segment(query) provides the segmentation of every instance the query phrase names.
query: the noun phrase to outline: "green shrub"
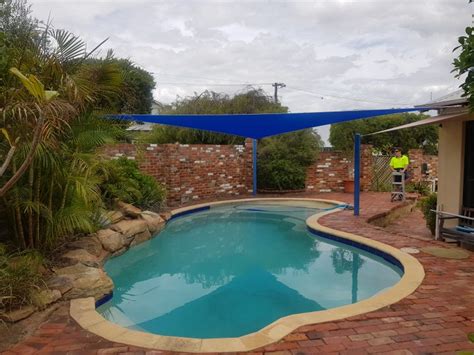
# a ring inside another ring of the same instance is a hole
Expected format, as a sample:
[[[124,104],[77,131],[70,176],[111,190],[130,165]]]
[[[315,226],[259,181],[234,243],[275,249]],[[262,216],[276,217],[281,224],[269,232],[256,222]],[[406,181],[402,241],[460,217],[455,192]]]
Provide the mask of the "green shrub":
[[[430,210],[436,210],[437,206],[437,195],[436,193],[432,193],[427,196],[423,198],[420,202],[421,209],[424,215],[427,227],[428,227],[433,235],[435,234],[436,222],[436,214]]]
[[[321,139],[317,133],[310,129],[308,129],[264,139],[259,142],[258,157],[258,187],[261,189],[284,190],[305,189],[306,170],[316,159],[318,150],[322,145]]]
[[[431,191],[430,187],[430,183],[426,181],[418,181],[420,182],[415,182],[407,183],[405,189],[406,187],[406,192],[414,193],[412,192],[414,192],[418,193],[423,196],[427,196],[429,195]]]
[[[43,286],[44,282],[42,276],[43,257],[37,252],[31,251],[27,251],[20,253],[15,253],[11,254],[7,253],[5,246],[0,243],[0,312],[9,311],[18,307],[30,304],[32,301],[33,291]]]
[[[109,203],[116,199],[144,208],[156,207],[161,205],[165,201],[166,192],[163,186],[158,183],[153,177],[145,174],[140,171],[137,162],[124,158],[117,159],[106,162],[104,167],[105,173],[105,181],[101,184],[101,189],[105,198]]]
[[[258,181],[262,182],[258,185],[264,189],[277,190],[284,190],[301,189],[305,188],[306,170],[293,161],[285,160],[275,160],[261,165],[258,169]]]

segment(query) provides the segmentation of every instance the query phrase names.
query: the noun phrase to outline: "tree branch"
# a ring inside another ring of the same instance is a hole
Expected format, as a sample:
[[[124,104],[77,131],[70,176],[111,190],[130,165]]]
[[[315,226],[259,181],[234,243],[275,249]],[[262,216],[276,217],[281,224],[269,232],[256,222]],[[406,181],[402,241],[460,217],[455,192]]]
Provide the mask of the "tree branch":
[[[0,189],[0,197],[4,196],[6,192],[14,186],[14,185],[22,176],[29,167],[33,159],[37,149],[39,143],[41,139],[41,134],[43,126],[44,119],[42,113],[38,120],[37,126],[34,134],[32,143],[31,148],[26,158],[23,163],[20,167],[13,175]]]
[[[16,146],[11,146],[11,147],[8,153],[4,162],[0,168],[0,177],[2,177],[10,163],[16,150]]]

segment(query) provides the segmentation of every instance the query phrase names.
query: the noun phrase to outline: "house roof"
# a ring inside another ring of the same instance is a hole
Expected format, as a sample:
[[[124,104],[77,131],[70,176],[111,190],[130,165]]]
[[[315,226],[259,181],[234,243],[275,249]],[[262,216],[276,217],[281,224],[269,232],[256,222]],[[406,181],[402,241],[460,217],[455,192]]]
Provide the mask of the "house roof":
[[[429,107],[434,109],[449,106],[462,106],[467,105],[468,102],[467,97],[462,96],[464,92],[462,89],[456,91],[441,97],[432,101],[415,107]]]
[[[411,128],[428,125],[435,124],[439,124],[443,122],[458,119],[466,115],[466,113],[457,113],[455,114],[445,115],[441,115],[427,118],[422,120],[417,121],[395,127],[389,129],[383,130],[365,135],[373,135],[395,131],[407,128]]]

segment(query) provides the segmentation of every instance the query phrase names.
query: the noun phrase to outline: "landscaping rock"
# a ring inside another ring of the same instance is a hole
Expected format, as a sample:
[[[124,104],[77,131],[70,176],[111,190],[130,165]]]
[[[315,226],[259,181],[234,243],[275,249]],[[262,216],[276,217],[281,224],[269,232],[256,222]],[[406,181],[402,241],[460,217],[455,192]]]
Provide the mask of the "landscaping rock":
[[[110,229],[104,229],[97,232],[97,238],[101,243],[104,249],[112,253],[120,249],[124,246],[124,240],[121,234],[117,231]]]
[[[120,233],[127,237],[132,236],[138,234],[147,230],[147,223],[145,220],[141,219],[138,219],[134,220],[124,220],[118,223],[111,226],[110,228],[115,231]]]
[[[34,293],[32,296],[32,300],[35,305],[39,308],[43,308],[52,303],[60,299],[62,295],[60,291],[56,289],[52,290],[46,289],[47,290],[42,290]]]
[[[165,220],[158,214],[150,211],[145,211],[141,213],[140,218],[146,221],[148,229],[151,233],[154,233],[159,231],[163,228],[165,224]]]
[[[116,257],[122,255],[124,253],[128,250],[128,247],[124,247],[120,249],[112,254],[111,257]]]
[[[99,259],[84,249],[77,249],[69,251],[61,256],[61,259],[64,260],[70,264],[82,263],[83,264],[89,266],[98,267],[100,264]]]
[[[113,288],[113,282],[102,269],[90,267],[79,263],[78,264],[55,270],[55,274],[69,278],[72,284],[72,288],[65,296],[66,299],[89,297],[94,297],[96,300],[111,292]]]
[[[46,286],[50,289],[58,290],[63,296],[65,294],[72,289],[73,285],[71,280],[69,277],[56,275],[51,278],[46,282]]]
[[[13,323],[19,321],[28,317],[35,312],[36,308],[37,307],[31,306],[26,306],[22,308],[11,312],[4,313],[0,313],[0,319],[7,322]]]
[[[111,224],[117,223],[125,218],[124,214],[122,212],[118,211],[108,211],[106,214],[107,217]]]
[[[102,245],[100,241],[97,237],[91,236],[87,236],[89,237],[83,237],[77,240],[72,242],[67,245],[70,248],[84,249],[85,250],[89,253],[97,257],[101,256],[102,252],[103,252]]]
[[[169,212],[162,212],[164,213],[160,213],[160,216],[166,221],[167,221],[171,219],[171,213]]]
[[[151,235],[150,231],[146,230],[145,231],[136,235],[130,245],[130,247],[137,245],[151,239]]]
[[[142,211],[138,208],[130,204],[125,203],[121,201],[118,201],[116,205],[120,212],[127,216],[134,218],[138,218],[140,216],[141,212]]]

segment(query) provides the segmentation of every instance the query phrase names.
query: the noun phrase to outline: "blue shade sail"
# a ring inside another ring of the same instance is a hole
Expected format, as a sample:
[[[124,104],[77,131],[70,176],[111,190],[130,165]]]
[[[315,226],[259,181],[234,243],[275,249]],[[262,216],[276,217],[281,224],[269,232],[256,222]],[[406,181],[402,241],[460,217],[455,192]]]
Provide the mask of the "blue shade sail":
[[[251,114],[187,115],[164,115],[132,114],[110,115],[106,117],[127,120],[138,121],[204,130],[235,135],[248,138],[258,139],[266,137],[319,126],[341,122],[378,116],[415,111],[426,110],[418,108],[401,108],[399,109],[389,109],[323,112],[291,113]]]

